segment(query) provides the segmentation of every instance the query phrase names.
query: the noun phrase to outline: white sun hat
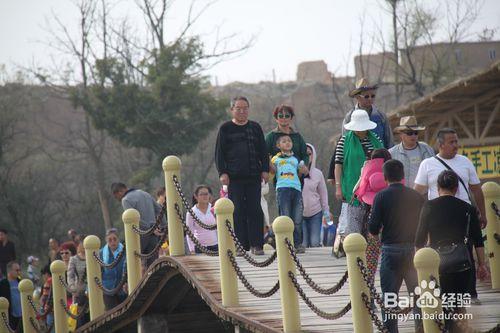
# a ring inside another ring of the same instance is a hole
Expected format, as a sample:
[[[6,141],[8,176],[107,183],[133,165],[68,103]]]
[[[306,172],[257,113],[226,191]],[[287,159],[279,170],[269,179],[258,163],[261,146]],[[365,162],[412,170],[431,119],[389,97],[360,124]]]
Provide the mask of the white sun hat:
[[[377,124],[369,119],[369,115],[368,114],[365,110],[359,109],[355,109],[352,113],[350,122],[344,125],[345,130],[358,131],[364,131],[373,129],[377,127]]]

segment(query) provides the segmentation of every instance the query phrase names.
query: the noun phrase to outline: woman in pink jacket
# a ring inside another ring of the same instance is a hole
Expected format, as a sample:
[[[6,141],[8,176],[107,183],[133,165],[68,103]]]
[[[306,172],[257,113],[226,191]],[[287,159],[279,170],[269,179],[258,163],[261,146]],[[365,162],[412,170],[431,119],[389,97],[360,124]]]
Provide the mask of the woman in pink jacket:
[[[303,247],[318,247],[321,245],[320,238],[321,229],[323,220],[330,220],[331,218],[328,201],[328,194],[324,176],[322,172],[316,166],[316,152],[314,146],[308,143],[306,144],[309,157],[309,173],[304,179],[304,184],[302,193],[303,203],[303,222],[302,226],[303,232]]]

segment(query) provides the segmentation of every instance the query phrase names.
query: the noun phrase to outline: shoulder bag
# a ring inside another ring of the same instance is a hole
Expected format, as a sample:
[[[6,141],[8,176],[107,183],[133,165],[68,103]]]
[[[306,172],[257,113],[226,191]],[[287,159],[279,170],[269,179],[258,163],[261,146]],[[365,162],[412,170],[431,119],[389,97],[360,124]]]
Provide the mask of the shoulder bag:
[[[468,270],[472,268],[472,262],[468,248],[468,238],[470,222],[471,218],[470,213],[467,213],[467,223],[466,230],[463,242],[458,242],[456,243],[448,241],[444,241],[440,242],[444,245],[438,245],[436,250],[439,254],[440,258],[440,266],[439,268],[440,274],[446,274],[462,272]]]

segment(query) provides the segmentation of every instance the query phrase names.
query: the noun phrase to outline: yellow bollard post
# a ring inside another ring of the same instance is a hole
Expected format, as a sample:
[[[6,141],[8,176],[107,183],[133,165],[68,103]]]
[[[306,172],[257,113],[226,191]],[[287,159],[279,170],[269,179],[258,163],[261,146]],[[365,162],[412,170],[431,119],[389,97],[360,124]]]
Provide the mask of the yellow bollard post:
[[[141,262],[139,257],[134,253],[140,253],[140,238],[138,234],[133,231],[133,226],[139,229],[140,214],[136,209],[130,208],[125,211],[122,215],[122,220],[124,224],[125,235],[127,270],[127,274],[128,294],[130,295],[137,286],[141,277]]]
[[[345,239],[343,245],[347,259],[349,282],[349,289],[352,308],[354,332],[373,332],[373,328],[370,315],[361,296],[363,292],[370,298],[370,294],[367,285],[362,276],[357,263],[357,257],[361,258],[366,268],[366,251],[367,243],[364,237],[356,232],[348,235]]]
[[[68,333],[68,317],[65,311],[62,306],[61,301],[66,305],[66,291],[64,287],[60,282],[60,278],[65,279],[65,275],[66,267],[63,261],[59,260],[55,260],[50,266],[50,268],[52,275],[52,289],[53,303],[54,323],[55,333]]]
[[[0,297],[0,317],[1,315],[0,322],[1,320],[0,327],[0,333],[10,333],[9,328],[11,328],[5,325],[9,325],[8,312],[9,314],[8,308],[9,310],[9,304],[8,300],[4,297]]]
[[[500,245],[495,236],[500,237],[500,226],[499,219],[492,207],[493,202],[500,208],[500,185],[494,182],[488,182],[482,185],[482,190],[484,194],[487,223],[486,231],[487,235],[487,256],[489,261],[491,274],[492,284],[492,289],[500,289]]]
[[[36,309],[40,309],[40,295],[41,291],[39,289],[35,289],[32,295],[32,299]]]
[[[238,285],[237,276],[228,257],[227,252],[229,249],[236,256],[235,244],[227,229],[226,220],[230,221],[231,226],[234,230],[233,216],[234,208],[232,201],[226,198],[220,198],[215,204],[215,212],[217,220],[217,228],[219,252],[220,274],[222,301],[223,306],[227,307],[232,306],[236,306],[239,304]]]
[[[184,239],[184,232],[182,224],[178,220],[178,216],[174,206],[176,202],[182,208],[179,197],[179,196],[173,182],[173,176],[177,176],[178,181],[180,182],[180,178],[181,160],[175,156],[168,156],[163,161],[162,166],[164,171],[165,177],[166,198],[167,204],[168,232],[169,246],[170,256],[180,256],[185,254]]]
[[[298,296],[297,292],[289,276],[289,271],[295,274],[296,272],[294,263],[285,242],[286,237],[293,245],[293,237],[294,223],[288,216],[278,216],[273,222],[272,227],[276,237],[276,246],[279,278],[281,302],[283,321],[283,330],[285,333],[296,332],[301,332],[301,327],[300,314]]]
[[[439,282],[439,268],[440,260],[439,255],[433,248],[422,248],[415,253],[414,260],[414,265],[417,271],[419,284],[415,292],[420,295],[420,297],[416,304],[422,311],[424,331],[426,333],[437,333],[441,332],[438,326],[432,318],[438,318],[438,316],[442,316],[442,309],[440,296],[439,294],[435,295],[434,293],[439,291],[431,281],[430,277],[433,276]]]
[[[25,333],[37,333],[30,321],[30,318],[36,322],[36,316],[35,312],[33,308],[30,304],[28,297],[32,295],[34,290],[34,286],[31,280],[27,279],[20,280],[18,287],[21,298],[22,319],[23,331]]]
[[[94,235],[89,235],[84,240],[83,244],[85,249],[86,267],[88,293],[90,316],[90,320],[93,320],[103,314],[105,310],[103,296],[103,291],[98,286],[96,282],[96,278],[100,281],[102,281],[101,268],[99,264],[94,257],[95,252],[98,256],[101,243],[99,238]]]

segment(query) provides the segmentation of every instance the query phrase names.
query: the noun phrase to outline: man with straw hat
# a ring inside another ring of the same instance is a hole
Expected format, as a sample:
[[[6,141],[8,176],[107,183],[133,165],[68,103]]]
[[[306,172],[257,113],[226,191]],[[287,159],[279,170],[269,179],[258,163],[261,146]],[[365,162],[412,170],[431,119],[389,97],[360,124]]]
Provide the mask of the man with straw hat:
[[[405,185],[411,188],[414,188],[414,183],[420,164],[425,159],[434,156],[435,152],[429,145],[424,142],[418,141],[419,132],[424,131],[426,127],[418,125],[416,118],[413,116],[406,116],[400,118],[400,124],[394,130],[395,133],[399,134],[401,142],[388,150],[393,158],[400,161],[404,164]]]
[[[388,149],[394,145],[392,133],[389,122],[384,112],[382,112],[374,105],[375,93],[378,87],[377,85],[370,85],[366,78],[362,78],[357,81],[354,89],[349,92],[349,96],[356,99],[356,104],[353,110],[347,113],[342,124],[343,130],[342,134],[344,134],[344,126],[350,122],[352,113],[356,109],[361,109],[366,111],[369,115],[369,119],[377,125],[372,131],[378,135],[382,142],[384,147]]]

